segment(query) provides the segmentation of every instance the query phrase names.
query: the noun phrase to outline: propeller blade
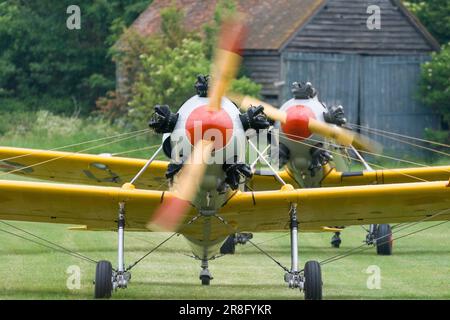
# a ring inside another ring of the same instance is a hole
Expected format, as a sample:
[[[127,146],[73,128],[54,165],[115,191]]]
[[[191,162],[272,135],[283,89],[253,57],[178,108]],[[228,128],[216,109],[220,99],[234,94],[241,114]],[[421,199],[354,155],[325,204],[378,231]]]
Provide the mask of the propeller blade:
[[[356,149],[360,150],[364,150],[373,153],[378,153],[378,154],[382,152],[382,148],[381,144],[367,137],[355,132],[336,126],[310,118],[308,124],[308,128],[311,132],[333,140],[345,146],[349,146],[353,145]]]
[[[206,170],[207,163],[211,155],[213,148],[213,141],[200,140],[195,146],[188,160],[183,167],[176,180],[174,185],[172,197],[162,203],[155,213],[152,220],[147,224],[147,228],[156,231],[175,231],[186,215],[189,211],[192,202],[196,195]]]
[[[286,112],[280,110],[271,105],[253,97],[241,95],[236,93],[231,92],[226,95],[238,105],[241,110],[246,111],[252,106],[256,106],[261,105],[264,107],[264,112],[267,116],[273,120],[278,121],[282,123],[286,123],[287,116]]]
[[[214,61],[212,65],[212,81],[211,90],[209,91],[210,109],[218,111],[220,108],[220,103],[223,96],[227,90],[231,82],[236,76],[242,60],[241,50],[246,33],[246,28],[243,22],[239,18],[235,17],[224,22],[222,25],[217,48],[216,48]]]
[[[343,128],[310,118],[308,120],[308,130],[311,132],[336,141],[340,144],[347,146],[353,145],[356,149],[368,151],[374,153],[381,153],[383,147],[379,143],[367,137]],[[280,121],[284,125],[287,120],[287,113],[278,109],[271,105],[253,97],[240,95],[235,93],[229,93],[228,97],[234,101],[239,106],[241,110],[246,111],[250,106],[261,105],[264,107],[264,113],[270,118],[276,121]]]

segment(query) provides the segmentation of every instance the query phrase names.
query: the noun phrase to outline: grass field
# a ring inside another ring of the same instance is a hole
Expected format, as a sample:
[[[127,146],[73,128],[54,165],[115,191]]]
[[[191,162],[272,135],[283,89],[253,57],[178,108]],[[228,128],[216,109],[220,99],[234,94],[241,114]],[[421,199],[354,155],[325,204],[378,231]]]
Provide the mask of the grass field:
[[[288,289],[283,281],[284,272],[275,264],[249,244],[238,247],[235,255],[222,257],[211,262],[210,269],[215,278],[209,287],[202,287],[198,278],[199,262],[185,255],[189,253],[189,248],[183,237],[176,237],[133,269],[131,284],[127,290],[118,291],[113,297],[119,299],[302,299],[304,295],[295,290]],[[374,248],[323,266],[324,299],[450,299],[450,223],[438,227],[395,242],[393,256],[376,256]],[[0,232],[0,299],[91,299],[93,295],[93,282],[95,265],[36,245]],[[111,232],[86,232],[66,231],[68,226],[12,222],[16,225],[59,244],[78,251],[96,260],[107,259],[116,262],[116,234]],[[26,147],[47,149],[81,142],[109,135],[105,133],[98,135],[101,130],[79,124],[74,135],[40,133],[40,128],[31,130],[27,135],[15,134],[0,137],[0,146]],[[360,245],[366,234],[360,227],[350,227],[343,234],[343,245],[339,250],[332,249],[329,244],[330,234],[300,234],[301,264],[310,259],[322,260],[349,249]],[[160,142],[155,135],[130,139],[89,150],[89,154],[106,152],[145,158],[151,154],[152,150],[134,150]],[[126,260],[129,265],[166,237],[166,234],[150,233],[126,233]],[[288,234],[261,233],[255,235],[254,240],[284,264],[289,265],[290,255]],[[81,289],[69,290],[66,283],[69,276],[66,271],[72,264],[81,268]],[[369,275],[365,270],[374,265],[381,269],[381,289],[368,290],[366,283]],[[382,165],[390,167],[411,166],[406,164],[390,162]],[[66,150],[80,151],[93,145],[88,144]],[[426,223],[404,231],[408,232],[430,224]],[[445,159],[434,164],[449,164]],[[18,179],[7,175],[2,179]],[[0,223],[0,229],[9,229]]]
[[[113,295],[113,299],[302,299],[303,295],[296,290],[288,289],[284,283],[282,270],[250,244],[237,247],[236,254],[225,256],[210,262],[210,270],[215,278],[209,287],[202,287],[198,281],[199,262],[185,255],[189,253],[189,248],[183,237],[175,237],[134,268],[132,275],[132,280],[128,289],[119,291]],[[394,256],[376,256],[374,248],[323,266],[324,299],[450,299],[450,223],[394,242]],[[0,232],[0,288],[0,299],[93,299],[93,279],[96,265],[30,243]],[[112,232],[89,232],[67,231],[67,226],[57,225],[13,222],[13,224],[59,244],[78,251],[96,260],[106,259],[116,262],[116,234]],[[359,245],[366,234],[360,227],[350,227],[343,234],[343,243],[340,249],[332,249],[329,244],[330,234],[300,234],[302,264],[307,260],[314,259],[321,260]],[[168,234],[152,233],[126,233],[126,265],[133,262],[162,240],[166,238]],[[284,264],[289,266],[289,237],[280,233],[263,233],[254,235],[254,240]],[[81,286],[79,290],[69,290],[66,285],[69,276],[66,272],[70,265],[79,265],[81,272]],[[368,289],[366,284],[369,274],[365,272],[370,265],[377,265],[381,271],[381,289]],[[425,223],[400,232],[399,235],[434,223]],[[6,226],[0,225],[1,229],[8,230]]]

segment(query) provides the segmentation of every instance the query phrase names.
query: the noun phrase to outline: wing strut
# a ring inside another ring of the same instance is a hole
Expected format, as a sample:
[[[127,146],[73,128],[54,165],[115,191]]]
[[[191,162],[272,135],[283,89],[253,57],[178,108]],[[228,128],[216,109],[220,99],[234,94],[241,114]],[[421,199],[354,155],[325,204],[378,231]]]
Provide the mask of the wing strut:
[[[152,156],[142,168],[130,182],[131,185],[133,185],[146,170],[156,158],[159,153],[163,148],[163,147],[162,143],[160,146],[155,152]]]

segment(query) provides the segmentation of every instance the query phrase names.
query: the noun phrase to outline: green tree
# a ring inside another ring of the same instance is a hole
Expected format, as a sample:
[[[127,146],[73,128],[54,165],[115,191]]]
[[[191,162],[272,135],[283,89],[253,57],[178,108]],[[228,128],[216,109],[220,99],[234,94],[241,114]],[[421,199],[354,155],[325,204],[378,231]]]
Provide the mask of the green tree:
[[[450,40],[450,1],[446,0],[409,0],[404,2],[409,10],[413,12],[419,19],[422,23],[441,44],[447,44]]]
[[[139,124],[147,119],[152,112],[154,104],[168,104],[172,109],[176,111],[186,99],[195,94],[194,89],[194,84],[197,74],[207,74],[209,69],[209,62],[205,57],[202,42],[187,38],[182,40],[180,45],[174,48],[166,47],[158,45],[159,49],[157,53],[151,54],[145,54],[141,56],[143,68],[133,89],[133,96],[131,102],[129,103],[130,109],[129,115],[135,124]]]
[[[422,67],[422,74],[420,92],[421,99],[424,103],[426,105],[432,108],[443,116],[445,130],[442,132],[435,132],[431,130],[428,130],[428,136],[441,141],[450,142],[450,136],[449,132],[450,124],[450,42],[447,46],[443,46],[440,52],[432,54],[432,60],[423,64]]]
[[[410,0],[405,3],[409,9],[415,14],[424,25],[439,42],[442,46],[441,51],[432,54],[431,61],[427,62],[422,65],[422,74],[420,82],[420,86],[419,99],[425,104],[443,116],[443,130],[435,130],[427,129],[426,134],[428,138],[433,140],[450,143],[450,136],[449,132],[450,124],[450,27],[450,1],[434,0]]]
[[[197,74],[209,74],[211,62],[211,42],[215,42],[216,37],[212,31],[206,40],[193,33],[186,32],[182,27],[183,12],[170,7],[161,11],[162,21],[162,33],[149,39],[141,36],[132,31],[127,32],[122,38],[115,50],[114,56],[118,63],[120,68],[126,75],[126,81],[129,89],[121,90],[122,97],[110,94],[113,99],[101,99],[99,105],[101,109],[105,110],[110,114],[121,114],[116,110],[123,110],[123,94],[128,97],[128,104],[127,117],[135,127],[143,127],[153,110],[153,106],[157,104],[167,104],[175,111],[189,98],[195,94],[194,85]],[[262,87],[252,81],[247,77],[241,75],[231,84],[234,91],[245,94],[258,95]]]
[[[56,112],[71,113],[75,110],[86,114],[91,111],[97,98],[115,86],[115,67],[108,55],[108,46],[107,41],[111,36],[113,23],[121,19],[124,26],[137,16],[135,9],[138,4],[142,7],[149,4],[150,0],[111,0],[79,0],[76,4],[81,8],[81,30],[70,30],[66,27],[67,7],[74,2],[67,0],[55,1],[47,0],[33,1],[7,0],[0,3],[0,106],[3,110],[15,108],[20,106],[24,109],[46,108]]]

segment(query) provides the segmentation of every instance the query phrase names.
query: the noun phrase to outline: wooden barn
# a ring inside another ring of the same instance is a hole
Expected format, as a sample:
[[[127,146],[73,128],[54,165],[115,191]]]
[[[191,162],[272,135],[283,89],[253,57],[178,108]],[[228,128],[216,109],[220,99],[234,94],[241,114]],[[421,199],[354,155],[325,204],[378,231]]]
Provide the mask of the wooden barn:
[[[417,86],[420,75],[420,64],[428,59],[431,52],[440,49],[437,42],[399,0],[237,0],[239,9],[246,13],[249,26],[249,35],[244,48],[244,68],[248,75],[255,81],[263,85],[262,94],[266,100],[278,106],[291,97],[290,86],[293,81],[310,81],[319,90],[319,98],[327,104],[343,104],[350,123],[420,137],[424,135],[424,128],[439,128],[441,119],[417,101]],[[159,10],[174,3],[185,12],[184,26],[190,30],[201,30],[202,25],[212,20],[217,0],[155,0],[132,26],[145,36],[159,31],[160,19]],[[369,28],[367,22],[374,13],[367,8],[374,5],[378,6],[380,15],[379,28]],[[410,151],[404,145],[381,139],[384,144],[395,148],[399,151]]]

